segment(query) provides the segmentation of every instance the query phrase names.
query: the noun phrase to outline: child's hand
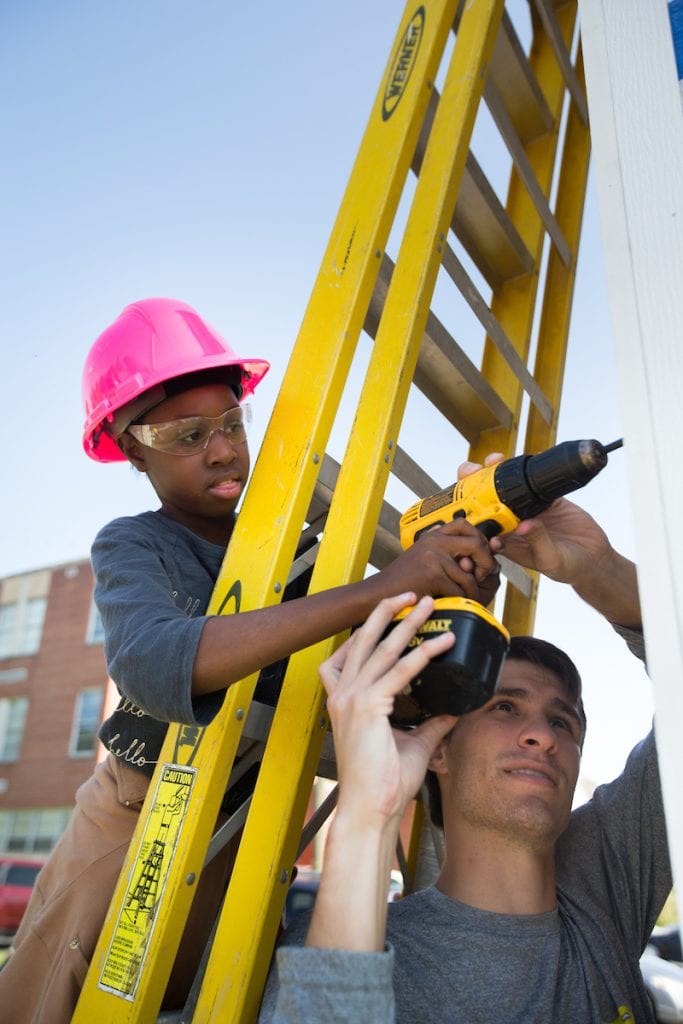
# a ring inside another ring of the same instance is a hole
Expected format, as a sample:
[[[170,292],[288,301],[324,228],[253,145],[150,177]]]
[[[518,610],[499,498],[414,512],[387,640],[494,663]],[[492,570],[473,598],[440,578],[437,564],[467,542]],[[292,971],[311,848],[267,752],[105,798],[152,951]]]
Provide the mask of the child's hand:
[[[387,594],[397,589],[396,584],[401,583],[403,588],[414,590],[419,596],[427,594],[436,597],[464,596],[487,604],[494,596],[499,584],[499,567],[483,534],[464,519],[459,519],[424,532],[413,545],[380,574],[384,579]]]

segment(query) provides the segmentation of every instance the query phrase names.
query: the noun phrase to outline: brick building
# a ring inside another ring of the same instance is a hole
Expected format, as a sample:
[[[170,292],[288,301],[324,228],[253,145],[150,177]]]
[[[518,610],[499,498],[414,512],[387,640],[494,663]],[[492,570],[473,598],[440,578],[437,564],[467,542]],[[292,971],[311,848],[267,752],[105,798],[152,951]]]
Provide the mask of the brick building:
[[[62,832],[73,806],[75,791],[90,774],[102,749],[96,737],[108,681],[103,652],[100,622],[92,601],[93,577],[89,560],[85,560],[0,579],[0,851],[49,851]]]

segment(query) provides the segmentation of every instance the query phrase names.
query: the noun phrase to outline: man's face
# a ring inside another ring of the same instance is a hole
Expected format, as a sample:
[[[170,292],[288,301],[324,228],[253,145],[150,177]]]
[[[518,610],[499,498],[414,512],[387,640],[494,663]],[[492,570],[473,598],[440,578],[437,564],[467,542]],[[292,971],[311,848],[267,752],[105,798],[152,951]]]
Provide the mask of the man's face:
[[[525,661],[508,659],[504,664],[497,692],[482,708],[462,716],[441,745],[430,766],[437,772],[441,785],[445,829],[456,836],[462,828],[495,833],[517,843],[539,849],[550,849],[567,825],[579,769],[582,726],[575,705],[554,673]]]
[[[186,457],[154,449],[139,443],[129,434],[122,435],[125,454],[140,471],[147,474],[160,500],[163,512],[207,539],[219,543],[226,543],[225,524],[231,519],[248,479],[249,456],[247,443],[233,444],[221,431],[215,431],[206,448]],[[209,384],[194,388],[165,400],[148,412],[141,422],[152,424],[195,416],[217,417],[239,405],[232,388],[223,384]]]

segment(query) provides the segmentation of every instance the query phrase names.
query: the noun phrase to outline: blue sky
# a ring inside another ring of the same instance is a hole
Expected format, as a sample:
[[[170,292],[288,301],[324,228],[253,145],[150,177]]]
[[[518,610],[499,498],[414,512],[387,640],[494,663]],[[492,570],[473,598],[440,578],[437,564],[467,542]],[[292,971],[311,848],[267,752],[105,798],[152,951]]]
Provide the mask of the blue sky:
[[[84,355],[95,337],[131,300],[152,295],[174,296],[192,304],[223,332],[241,354],[267,357],[274,365],[255,398],[252,448],[255,453],[272,408],[403,8],[393,0],[323,4],[303,0],[295,8],[268,0],[247,6],[219,0],[88,3],[7,0],[0,23],[0,80],[6,101],[1,114],[6,156],[0,172],[4,200],[0,319],[3,354],[2,395],[5,425],[0,435],[4,496],[0,551],[0,577],[87,556],[94,533],[109,519],[156,506],[149,486],[124,465],[95,465],[82,453],[80,379]],[[651,705],[649,681],[607,626],[565,588],[542,582],[536,632],[568,649],[586,680],[589,731],[584,774],[593,781],[614,777],[631,745],[647,728]],[[593,436],[606,443],[622,433],[596,201],[590,181],[558,440]],[[618,547],[635,558],[623,453],[614,453],[607,468],[578,499],[601,520]],[[429,470],[444,486],[451,481],[467,447],[457,440],[437,449]],[[475,152],[497,186],[507,178],[507,166],[495,149]],[[528,21],[528,5],[512,4]]]

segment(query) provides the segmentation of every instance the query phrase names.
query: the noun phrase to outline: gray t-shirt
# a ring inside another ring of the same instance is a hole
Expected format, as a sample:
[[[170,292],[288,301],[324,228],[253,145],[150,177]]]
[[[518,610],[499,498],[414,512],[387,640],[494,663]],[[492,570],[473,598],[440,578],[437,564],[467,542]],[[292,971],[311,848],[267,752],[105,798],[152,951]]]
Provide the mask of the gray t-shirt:
[[[604,1024],[653,1020],[639,970],[639,957],[672,885],[654,739],[652,734],[634,749],[620,778],[597,789],[591,801],[576,810],[557,847],[557,909],[540,915],[503,915],[465,906],[431,887],[388,906],[387,952],[371,954],[301,948],[309,922],[295,919],[285,936],[268,986],[259,1022],[282,1024],[359,1022],[411,1024]],[[628,634],[630,645],[638,649],[638,635]]]

